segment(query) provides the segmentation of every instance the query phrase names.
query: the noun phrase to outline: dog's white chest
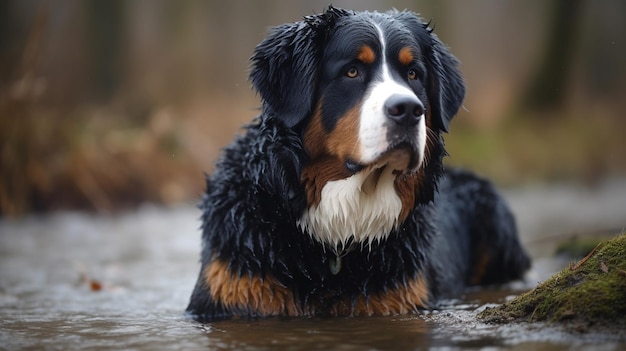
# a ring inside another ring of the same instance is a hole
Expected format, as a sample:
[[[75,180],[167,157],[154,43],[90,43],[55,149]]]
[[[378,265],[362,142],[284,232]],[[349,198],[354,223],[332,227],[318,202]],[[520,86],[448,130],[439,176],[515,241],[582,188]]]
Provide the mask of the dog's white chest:
[[[328,182],[323,188],[321,194],[321,200],[318,205],[309,207],[303,214],[298,223],[301,228],[315,239],[337,249],[343,249],[348,242],[352,239],[354,243],[369,244],[386,238],[389,234],[398,224],[398,218],[402,208],[402,202],[395,190],[394,185],[395,177],[390,170],[382,173],[373,187],[368,182],[367,175],[359,173],[345,179]]]

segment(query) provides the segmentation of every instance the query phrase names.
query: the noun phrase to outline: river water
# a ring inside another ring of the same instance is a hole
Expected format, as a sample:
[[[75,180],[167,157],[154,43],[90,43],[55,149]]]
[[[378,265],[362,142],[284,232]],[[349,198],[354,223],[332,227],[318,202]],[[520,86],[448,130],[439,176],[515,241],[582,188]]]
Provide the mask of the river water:
[[[522,238],[535,260],[526,283],[513,284],[508,291],[476,291],[440,310],[417,315],[379,318],[345,318],[323,319],[314,318],[229,321],[202,325],[185,318],[183,312],[196,279],[200,244],[199,211],[191,204],[168,208],[145,206],[135,211],[109,216],[69,212],[0,221],[0,350],[165,350],[169,349],[306,350],[326,349],[341,350],[445,350],[466,349],[563,350],[579,349],[626,350],[626,335],[574,334],[552,327],[522,325],[498,326],[477,322],[474,315],[487,304],[500,302],[521,290],[527,289],[567,264],[567,260],[556,258],[550,254],[562,234],[594,232],[600,228],[618,232],[626,226],[626,181],[610,181],[592,190],[571,186],[531,187],[508,191],[506,195],[517,216]]]

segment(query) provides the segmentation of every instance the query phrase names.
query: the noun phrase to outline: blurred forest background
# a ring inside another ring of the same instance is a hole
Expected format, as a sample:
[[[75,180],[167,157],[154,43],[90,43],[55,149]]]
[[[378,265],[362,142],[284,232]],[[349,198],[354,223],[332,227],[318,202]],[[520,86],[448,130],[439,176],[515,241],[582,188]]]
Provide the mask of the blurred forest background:
[[[113,212],[148,202],[167,204],[196,202],[204,188],[203,172],[210,172],[220,151],[258,112],[259,101],[247,80],[248,60],[256,44],[265,36],[268,27],[298,20],[303,16],[323,11],[330,1],[312,0],[217,1],[115,0],[0,0],[0,217],[62,209],[77,209]],[[465,103],[446,138],[449,151],[448,163],[472,168],[506,186],[518,186],[532,182],[579,182],[592,186],[606,178],[626,176],[626,119],[626,1],[539,0],[517,1],[479,0],[457,1],[427,0],[336,0],[332,5],[358,10],[410,9],[433,23],[435,31],[460,60],[468,89]]]

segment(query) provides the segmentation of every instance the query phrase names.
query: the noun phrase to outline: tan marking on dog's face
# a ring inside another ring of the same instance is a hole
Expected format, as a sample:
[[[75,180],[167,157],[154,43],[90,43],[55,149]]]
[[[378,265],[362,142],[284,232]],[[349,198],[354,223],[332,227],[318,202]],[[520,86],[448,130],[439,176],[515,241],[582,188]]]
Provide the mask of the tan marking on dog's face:
[[[371,64],[375,61],[376,57],[376,55],[373,49],[368,45],[363,45],[360,49],[358,55],[357,54],[357,59],[366,64]]]
[[[411,48],[407,47],[404,47],[399,51],[398,58],[399,61],[402,65],[407,66],[413,62],[414,58]]]
[[[328,156],[336,157],[345,161],[346,158],[350,157],[358,160],[360,156],[359,153],[359,139],[358,132],[359,124],[360,104],[354,107],[338,120],[333,130],[327,131],[324,129],[321,118],[321,103],[319,103],[304,134],[304,146],[307,153],[312,161]]]
[[[344,161],[348,159],[356,160],[360,160],[359,147],[359,137],[358,133],[359,127],[360,105],[356,105],[346,113],[343,117],[338,120],[334,129],[329,133],[327,143],[328,154],[337,156]]]
[[[326,148],[325,142],[324,142],[327,137],[327,133],[324,129],[322,124],[320,111],[321,101],[317,107],[305,131],[303,141],[305,150],[311,159],[317,158],[325,152]]]
[[[398,175],[394,183],[395,190],[402,202],[402,209],[399,215],[398,219],[401,223],[405,221],[414,209],[415,203],[419,190],[419,186],[422,176],[422,172],[417,172],[415,173],[411,173]]]
[[[251,315],[266,316],[298,316],[304,314],[295,300],[292,292],[282,285],[272,275],[267,275],[262,279],[256,275],[252,276],[246,275],[238,276],[229,270],[227,263],[215,260],[204,269],[204,279],[209,288],[212,298],[217,302],[222,304],[228,309],[248,311]]]
[[[304,135],[304,146],[311,161],[303,168],[301,179],[306,191],[308,206],[320,204],[322,188],[330,181],[344,179],[352,175],[345,167],[346,158],[358,159],[358,128],[359,106],[354,108],[338,121],[334,129],[330,132],[325,131],[321,123],[320,103]]]

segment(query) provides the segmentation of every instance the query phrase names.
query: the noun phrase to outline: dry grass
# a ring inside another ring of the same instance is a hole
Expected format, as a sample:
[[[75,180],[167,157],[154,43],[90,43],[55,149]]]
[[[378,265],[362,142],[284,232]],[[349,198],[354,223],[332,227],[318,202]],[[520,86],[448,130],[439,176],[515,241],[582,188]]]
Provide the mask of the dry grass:
[[[167,204],[197,201],[204,187],[203,172],[209,172],[220,151],[244,125],[257,114],[258,101],[252,94],[237,98],[212,95],[176,106],[156,106],[140,113],[120,103],[109,106],[58,109],[41,106],[31,99],[8,98],[0,101],[0,169],[0,210],[3,215],[18,215],[31,212],[64,209],[81,209],[110,212],[148,202]],[[626,144],[614,119],[598,119],[592,124],[575,117],[562,117],[552,124],[529,121],[520,118],[478,131],[458,121],[453,125],[451,134],[446,136],[447,147],[451,155],[446,162],[474,169],[502,184],[518,184],[532,180],[568,180],[596,181],[611,173],[625,174],[626,167],[622,159]]]
[[[242,124],[254,117],[254,102],[226,105],[209,99],[203,102],[186,104],[184,108],[162,107],[155,108],[140,116],[129,114],[128,109],[113,106],[66,109],[44,108],[28,100],[6,99],[0,103],[0,169],[0,213],[9,217],[31,212],[64,209],[81,209],[108,212],[136,206],[145,202],[168,204],[197,201],[204,187],[203,173],[210,171],[221,147],[227,144]]]

